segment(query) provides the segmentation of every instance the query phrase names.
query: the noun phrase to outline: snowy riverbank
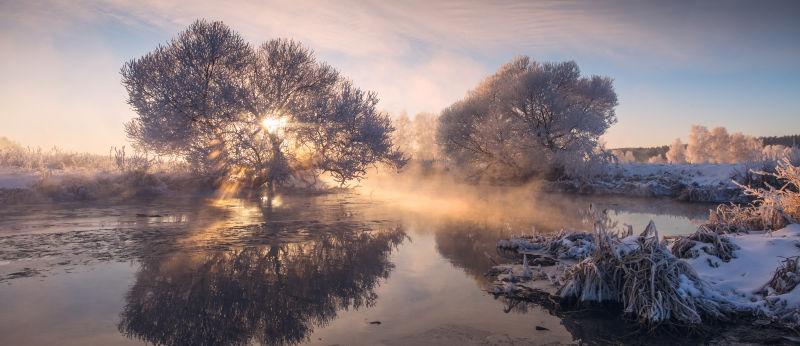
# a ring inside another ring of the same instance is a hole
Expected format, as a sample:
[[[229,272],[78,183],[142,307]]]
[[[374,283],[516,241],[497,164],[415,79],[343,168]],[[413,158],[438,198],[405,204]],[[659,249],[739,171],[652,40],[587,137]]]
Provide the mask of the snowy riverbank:
[[[777,231],[719,235],[702,228],[695,234],[660,241],[654,227],[650,227],[641,235],[612,236],[604,231],[582,232],[549,236],[536,235],[500,241],[497,249],[518,254],[523,258],[517,263],[496,266],[487,275],[494,279],[494,294],[525,300],[543,293],[563,302],[582,304],[604,302],[621,303],[623,313],[642,324],[652,327],[664,323],[684,325],[698,325],[715,320],[744,318],[756,323],[777,323],[791,327],[800,326],[800,268],[797,261],[800,254],[800,224],[791,224]]]
[[[762,168],[746,164],[670,164],[626,163],[614,167],[604,174],[590,179],[566,179],[544,184],[543,189],[550,192],[569,192],[573,193],[618,195],[642,197],[670,197],[685,201],[722,203],[729,202],[747,202],[747,198],[733,182],[734,179],[741,180],[751,168]]]

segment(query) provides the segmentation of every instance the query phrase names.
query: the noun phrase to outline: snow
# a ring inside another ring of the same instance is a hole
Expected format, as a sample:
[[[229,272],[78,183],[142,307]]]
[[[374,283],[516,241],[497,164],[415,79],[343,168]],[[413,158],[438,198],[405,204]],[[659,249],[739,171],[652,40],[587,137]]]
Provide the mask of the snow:
[[[743,163],[737,164],[671,164],[649,163],[623,163],[607,169],[603,175],[586,180],[570,179],[554,182],[545,186],[545,189],[560,191],[646,197],[673,197],[683,200],[703,202],[725,202],[734,201],[741,202],[746,201],[740,190],[731,180],[738,175],[749,171],[751,166]]]
[[[638,249],[640,245],[638,241],[638,235],[632,235],[622,239],[619,245],[615,249],[618,256],[623,256],[632,252]]]
[[[800,224],[791,224],[784,228],[771,232],[756,232],[723,235],[738,248],[733,253],[733,257],[728,263],[704,251],[694,251],[699,257],[688,259],[678,259],[687,262],[697,274],[701,282],[694,281],[682,273],[679,278],[676,290],[680,296],[688,299],[692,297],[709,300],[720,306],[726,306],[731,311],[744,312],[759,318],[768,318],[792,325],[800,325],[800,284],[782,295],[767,286],[776,271],[785,259],[800,256]],[[502,286],[502,292],[526,294],[527,290],[536,290],[554,295],[558,288],[567,280],[564,275],[566,267],[575,263],[574,260],[561,260],[554,267],[531,266],[532,272],[528,273],[527,263],[499,266],[495,267],[496,272],[504,273],[496,278]],[[638,247],[637,235],[621,238],[615,249],[616,253],[622,256]],[[566,239],[568,235],[560,234],[557,239],[549,239],[548,244],[558,244],[563,247],[572,243],[576,249],[568,250],[559,249],[559,253],[583,252],[587,245],[577,242],[570,242]],[[544,256],[561,257],[554,253],[545,252],[552,247],[531,244],[532,238],[522,242],[525,246],[520,246],[520,250]],[[698,242],[694,247],[701,247],[709,244]],[[497,244],[516,243],[514,239]],[[534,248],[542,249],[538,252],[527,250]],[[529,276],[533,280],[525,280],[525,276]]]
[[[696,297],[702,294],[700,290],[698,290],[693,281],[692,281],[684,274],[680,274],[680,283],[678,288],[678,292],[684,297]]]
[[[780,230],[770,233],[762,232],[746,234],[728,235],[729,239],[740,248],[734,251],[735,258],[728,262],[724,262],[701,251],[699,257],[686,260],[709,285],[713,289],[723,296],[728,298],[739,305],[750,306],[752,301],[763,299],[760,292],[771,278],[776,269],[783,259],[800,255],[800,224],[792,224]],[[781,300],[787,303],[787,308],[794,309],[800,309],[800,285],[788,293],[781,295],[769,295],[770,300]]]
[[[654,178],[668,176],[679,177],[682,181],[688,185],[710,186],[719,185],[727,185],[736,172],[742,171],[746,172],[749,167],[745,164],[663,164],[641,163],[628,163],[620,165],[623,176],[629,178]]]

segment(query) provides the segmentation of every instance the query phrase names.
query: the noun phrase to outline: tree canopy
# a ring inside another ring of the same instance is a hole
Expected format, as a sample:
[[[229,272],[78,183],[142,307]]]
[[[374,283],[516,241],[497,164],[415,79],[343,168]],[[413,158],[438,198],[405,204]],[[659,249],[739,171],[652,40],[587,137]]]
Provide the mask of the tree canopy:
[[[521,56],[504,65],[493,75],[483,81],[463,99],[443,110],[436,138],[444,154],[451,163],[470,177],[494,180],[522,180],[592,159],[600,137],[616,120],[614,109],[617,104],[617,97],[610,78],[598,76],[582,77],[576,62],[539,63],[526,56]]]
[[[175,38],[142,57],[127,62],[122,69],[122,81],[128,92],[128,102],[139,115],[126,125],[126,133],[137,145],[159,153],[183,156],[200,172],[211,175],[244,177],[257,186],[272,186],[300,174],[316,177],[325,172],[341,183],[363,177],[371,164],[383,163],[398,167],[404,164],[405,158],[393,145],[390,138],[393,131],[389,117],[376,109],[378,98],[373,92],[362,91],[328,65],[317,61],[312,51],[290,39],[274,39],[254,48],[237,33],[223,23],[198,20]]]

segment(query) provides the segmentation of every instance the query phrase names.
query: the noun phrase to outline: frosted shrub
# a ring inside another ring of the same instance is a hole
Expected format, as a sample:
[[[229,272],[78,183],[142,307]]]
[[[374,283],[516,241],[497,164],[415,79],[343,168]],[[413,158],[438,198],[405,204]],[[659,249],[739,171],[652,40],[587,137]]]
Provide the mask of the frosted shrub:
[[[678,163],[678,164],[687,162],[686,155],[687,155],[686,150],[686,145],[683,144],[680,139],[675,139],[671,145],[666,155],[667,161],[670,163]]]
[[[614,149],[615,150],[611,150],[611,154],[617,159],[617,162],[622,163],[627,163],[636,162],[636,159],[632,151],[628,151],[624,150]]]
[[[762,156],[763,160],[777,162],[782,160],[787,159],[794,165],[800,165],[800,147],[796,146],[791,146],[789,147],[781,145],[767,145],[762,150]]]
[[[575,179],[584,180],[588,180],[594,177],[612,172],[614,172],[615,165],[612,165],[614,158],[613,154],[607,152],[601,147],[599,147],[588,153],[581,155],[575,153],[571,153],[564,152],[557,155],[554,161],[557,167],[562,167],[560,173],[565,176]]]
[[[663,156],[657,154],[653,156],[648,159],[648,163],[657,164],[665,163],[666,161]]]
[[[746,195],[753,197],[755,201],[749,205],[743,206],[733,204],[727,205],[721,205],[715,210],[710,213],[708,226],[718,232],[725,232],[755,230],[776,230],[784,227],[790,223],[797,223],[800,218],[800,173],[800,167],[794,166],[787,158],[777,164],[774,173],[761,171],[753,171],[754,174],[774,178],[780,185],[779,189],[767,182],[763,183],[763,187],[756,187],[752,185],[746,185],[735,181],[733,182],[743,189]]]

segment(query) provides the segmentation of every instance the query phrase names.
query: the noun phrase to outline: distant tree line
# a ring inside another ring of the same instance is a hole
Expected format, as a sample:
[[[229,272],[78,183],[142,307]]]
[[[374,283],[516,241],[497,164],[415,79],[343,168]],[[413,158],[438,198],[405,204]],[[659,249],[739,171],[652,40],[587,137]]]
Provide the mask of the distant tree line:
[[[780,136],[758,137],[762,142],[764,146],[773,145],[780,145],[788,147],[796,146],[800,146],[800,135],[786,135],[784,136]]]
[[[619,162],[682,163],[726,163],[749,162],[766,160],[775,161],[783,158],[796,159],[800,153],[799,143],[800,135],[793,135],[774,137],[756,137],[745,135],[741,133],[729,133],[725,127],[718,127],[710,129],[699,125],[693,125],[689,134],[688,143],[684,143],[679,139],[675,139],[671,145],[667,146],[644,148],[624,148],[612,149],[611,152]]]
[[[669,149],[669,146],[665,145],[664,146],[650,147],[632,147],[611,149],[612,153],[620,159],[620,161],[627,162],[648,162],[652,157],[659,156],[664,157]]]

